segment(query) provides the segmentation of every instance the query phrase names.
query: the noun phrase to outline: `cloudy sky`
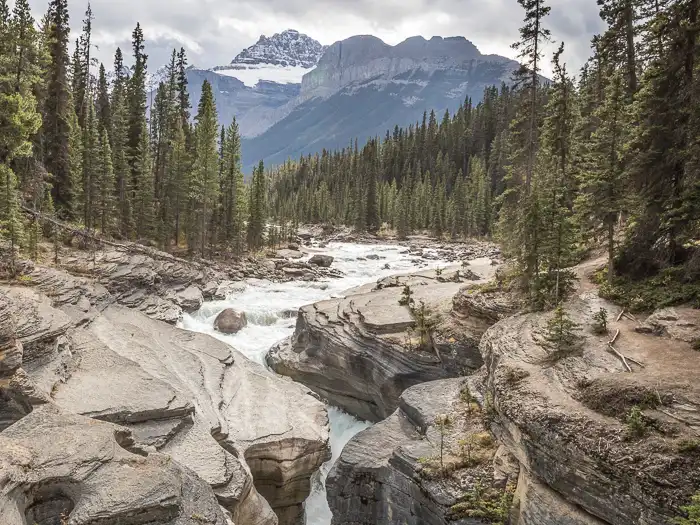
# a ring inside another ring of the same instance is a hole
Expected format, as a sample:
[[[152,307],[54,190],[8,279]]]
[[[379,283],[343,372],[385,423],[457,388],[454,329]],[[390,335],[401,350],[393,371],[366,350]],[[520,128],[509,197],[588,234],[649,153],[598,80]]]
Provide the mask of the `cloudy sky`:
[[[290,28],[296,29],[326,44],[357,34],[372,34],[393,45],[410,36],[464,36],[476,44],[482,52],[514,57],[510,44],[517,38],[523,14],[516,0],[91,0],[95,17],[93,38],[99,49],[97,53],[99,59],[111,64],[114,50],[119,45],[126,52],[130,47],[130,34],[136,22],[140,22],[145,32],[150,71],[166,62],[172,48],[183,46],[187,49],[190,62],[200,67],[210,67],[228,63],[240,50],[253,44],[261,34],[269,35]],[[565,42],[567,46],[567,60],[572,68],[578,68],[589,54],[590,37],[601,29],[595,0],[554,0],[547,24],[556,40]],[[69,0],[72,27],[78,31],[88,0]],[[44,11],[47,2],[43,0],[29,0],[37,15]]]

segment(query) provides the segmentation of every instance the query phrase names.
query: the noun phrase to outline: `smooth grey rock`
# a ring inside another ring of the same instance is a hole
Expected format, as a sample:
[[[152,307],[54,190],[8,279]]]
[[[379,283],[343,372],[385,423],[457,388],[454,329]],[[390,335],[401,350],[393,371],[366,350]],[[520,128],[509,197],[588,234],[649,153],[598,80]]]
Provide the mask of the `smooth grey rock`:
[[[130,432],[125,428],[66,413],[49,403],[37,408],[0,434],[0,470],[3,482],[0,494],[0,521],[3,525],[56,524],[64,517],[71,523],[99,523],[103,525],[121,525],[141,523],[156,523],[166,525],[200,525],[204,521],[213,525],[226,525],[226,520],[210,487],[189,470],[181,467],[166,456],[155,454],[143,457],[128,450],[132,444]]]
[[[237,522],[269,525],[278,521],[261,492],[280,515],[297,514],[310,490],[310,478],[329,455],[327,417],[324,406],[301,386],[273,375],[231,349],[228,345],[206,335],[187,332],[149,318],[139,312],[116,306],[108,308],[85,329],[77,331],[72,336],[78,361],[68,379],[56,383],[51,389],[57,403],[69,410],[101,419],[130,425],[144,445],[153,446],[196,472],[213,486],[220,502],[235,516],[247,516]]]
[[[300,259],[303,257],[303,253],[298,250],[290,249],[282,249],[277,251],[277,256],[284,259]]]
[[[191,313],[198,311],[204,301],[203,292],[198,286],[190,285],[185,290],[178,292],[176,296],[178,304],[182,308],[184,312]]]
[[[334,260],[333,256],[319,254],[315,254],[309,259],[309,263],[317,266],[327,268],[331,266]]]
[[[208,281],[202,289],[202,293],[205,300],[209,300],[213,299],[219,285],[219,283],[215,281]]]
[[[248,324],[245,312],[239,312],[230,308],[227,308],[218,314],[214,322],[214,327],[216,330],[226,334],[236,334]]]

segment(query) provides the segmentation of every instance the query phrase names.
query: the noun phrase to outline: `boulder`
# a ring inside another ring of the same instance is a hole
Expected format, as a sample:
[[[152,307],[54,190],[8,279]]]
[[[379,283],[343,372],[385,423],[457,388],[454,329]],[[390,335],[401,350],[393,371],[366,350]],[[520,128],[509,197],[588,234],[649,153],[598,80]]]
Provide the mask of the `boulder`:
[[[231,296],[243,292],[247,286],[245,281],[235,281],[225,280],[219,284],[213,296],[217,300],[225,300]]]
[[[666,335],[672,339],[689,343],[700,342],[700,313],[697,309],[688,307],[676,307],[674,308],[663,308],[656,311],[649,316],[636,330],[642,333],[652,333],[658,335]]]
[[[200,308],[204,301],[203,292],[198,286],[191,285],[176,294],[176,301],[183,310],[184,312],[191,313],[196,312]]]
[[[299,251],[300,247],[299,244],[295,243],[289,243],[287,247],[290,250]]]
[[[213,299],[219,285],[219,283],[215,281],[208,281],[202,289],[202,293],[205,300],[209,300]]]
[[[50,403],[37,408],[0,434],[0,470],[3,474],[3,489],[0,493],[0,522],[4,525],[75,523],[99,523],[105,525],[140,523],[157,523],[165,525],[199,525],[204,522],[214,525],[226,525],[226,519],[210,486],[188,469],[182,467],[165,455],[153,454],[146,456],[135,448],[130,431],[125,428],[67,413]]]
[[[236,334],[248,324],[245,312],[239,312],[230,308],[227,308],[218,314],[214,322],[214,327],[216,330],[225,334]]]
[[[303,253],[298,250],[288,249],[282,249],[277,251],[276,255],[280,258],[287,259],[300,259],[303,257]]]
[[[333,256],[319,254],[315,254],[309,259],[309,263],[316,266],[323,267],[327,268],[331,266],[334,260]]]

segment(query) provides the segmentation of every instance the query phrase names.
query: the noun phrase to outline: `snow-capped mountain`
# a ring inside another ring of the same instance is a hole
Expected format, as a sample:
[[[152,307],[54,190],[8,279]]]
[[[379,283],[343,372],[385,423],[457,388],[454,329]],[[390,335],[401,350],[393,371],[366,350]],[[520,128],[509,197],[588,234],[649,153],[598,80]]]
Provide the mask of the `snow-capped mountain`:
[[[246,86],[253,87],[260,81],[276,82],[280,84],[301,83],[302,76],[314,68],[327,48],[312,38],[293,29],[290,29],[269,37],[262,35],[257,42],[237,55],[229,65],[213,68],[217,73],[234,77],[243,82]]]
[[[169,79],[169,75],[168,66],[164,66],[159,67],[155,72],[147,72],[146,79],[146,88],[147,92],[155,91],[158,87],[161,82],[167,83]]]
[[[220,124],[228,126],[234,117],[238,122],[242,137],[243,166],[248,170],[261,159],[272,164],[284,162],[287,158],[343,146],[356,137],[361,140],[382,134],[396,125],[406,126],[421,119],[424,111],[434,110],[442,115],[446,109],[453,113],[467,96],[477,103],[481,98],[485,87],[509,82],[513,71],[519,67],[516,62],[500,56],[482,54],[473,43],[463,37],[411,37],[393,47],[370,35],[356,36],[324,46],[306,35],[290,29],[269,37],[261,36],[255,44],[239,53],[230,64],[209,69],[189,67],[187,71],[190,99],[194,114],[200,98],[203,83],[206,79],[212,86]],[[167,78],[167,68],[158,68],[148,78],[149,87],[156,88],[159,81]]]

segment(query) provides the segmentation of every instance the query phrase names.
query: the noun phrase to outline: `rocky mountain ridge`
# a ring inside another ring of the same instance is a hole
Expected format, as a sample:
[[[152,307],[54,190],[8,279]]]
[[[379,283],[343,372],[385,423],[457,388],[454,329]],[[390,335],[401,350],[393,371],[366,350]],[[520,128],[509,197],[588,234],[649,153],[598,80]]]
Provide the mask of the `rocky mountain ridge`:
[[[236,66],[267,64],[286,66],[300,66],[306,69],[314,68],[327,48],[314,39],[294,29],[289,29],[280,33],[276,33],[271,37],[261,35],[256,43],[240,52],[228,66],[215,67],[214,71]]]
[[[187,72],[192,107],[196,109],[204,79],[212,83],[220,124],[227,125],[236,117],[243,139],[243,161],[246,172],[262,158],[267,164],[281,163],[290,157],[343,146],[356,137],[361,140],[384,133],[396,125],[405,126],[420,119],[424,111],[454,111],[467,96],[478,102],[485,87],[509,81],[518,64],[504,57],[482,54],[473,43],[463,37],[411,37],[393,47],[371,35],[358,35],[326,46],[295,30],[287,30],[269,37],[261,36],[257,43],[242,51],[229,64],[208,69],[190,67]],[[162,75],[158,69],[148,78],[153,89]]]
[[[434,38],[412,37],[392,47],[374,36],[356,36],[330,45],[315,68],[304,75],[299,95],[279,108],[277,115],[283,117],[257,136],[249,136],[242,142],[244,166],[248,169],[261,157],[268,164],[278,164],[300,155],[343,147],[356,137],[362,142],[372,137],[382,136],[396,125],[407,126],[420,120],[424,112],[434,110],[442,115],[446,109],[453,113],[468,96],[476,103],[482,98],[484,88],[509,82],[518,65],[515,61],[495,55],[484,55],[465,37]]]

